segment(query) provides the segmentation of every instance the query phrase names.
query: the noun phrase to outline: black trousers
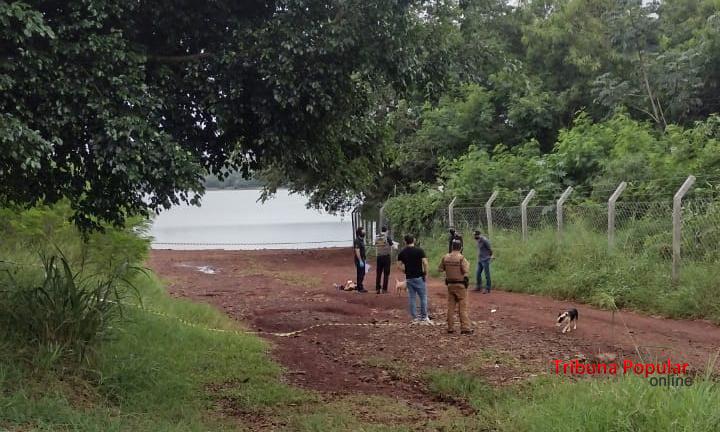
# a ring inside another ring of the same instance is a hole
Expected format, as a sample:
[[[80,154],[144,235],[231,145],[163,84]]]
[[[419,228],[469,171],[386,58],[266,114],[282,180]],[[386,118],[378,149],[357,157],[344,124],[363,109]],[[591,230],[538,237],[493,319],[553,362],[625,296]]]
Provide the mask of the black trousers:
[[[377,257],[376,278],[376,289],[378,292],[381,291],[381,276],[382,278],[382,291],[387,292],[388,286],[389,276],[391,264],[391,260],[390,255],[382,255]]]
[[[357,276],[356,278],[357,290],[361,291],[364,290],[363,282],[365,275],[365,268],[359,265],[359,261],[358,263],[357,259],[355,263],[356,267]]]

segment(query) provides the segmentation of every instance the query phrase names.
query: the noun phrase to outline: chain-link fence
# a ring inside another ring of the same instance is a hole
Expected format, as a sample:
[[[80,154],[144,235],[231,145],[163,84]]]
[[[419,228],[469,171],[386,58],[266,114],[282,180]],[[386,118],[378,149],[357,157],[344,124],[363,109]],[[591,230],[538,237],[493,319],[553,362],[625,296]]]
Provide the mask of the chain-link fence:
[[[521,240],[523,230],[527,232],[527,242],[548,241],[551,233],[557,233],[557,240],[567,246],[580,245],[611,249],[634,255],[648,254],[669,264],[673,259],[673,201],[617,202],[614,206],[614,217],[611,216],[612,208],[610,204],[564,205],[559,214],[557,204],[527,206],[524,219],[522,206],[487,208],[480,204],[461,204],[438,210],[427,229],[434,233],[445,232],[451,224],[460,233],[470,233],[477,229],[495,238],[502,236],[504,240]],[[709,200],[687,200],[682,203],[680,248],[682,259],[690,261],[720,262],[720,202]],[[383,221],[392,228],[394,220]],[[416,234],[427,236],[430,232]]]
[[[683,215],[682,238],[681,248],[683,258],[711,262],[720,262],[720,202],[704,200],[697,200],[686,203],[683,207]]]

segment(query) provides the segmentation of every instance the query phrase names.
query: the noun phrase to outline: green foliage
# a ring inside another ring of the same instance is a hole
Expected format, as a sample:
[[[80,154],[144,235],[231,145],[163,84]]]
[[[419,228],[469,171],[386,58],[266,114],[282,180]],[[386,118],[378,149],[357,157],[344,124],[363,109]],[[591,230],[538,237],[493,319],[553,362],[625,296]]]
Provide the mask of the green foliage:
[[[445,203],[441,193],[422,187],[420,191],[414,194],[399,195],[388,200],[385,210],[386,217],[392,221],[392,231],[399,239],[406,234],[412,234],[416,236],[429,231],[437,224],[442,224],[442,220],[438,220],[438,211],[442,208]]]
[[[150,221],[142,218],[131,218],[123,229],[105,225],[103,231],[83,234],[70,221],[73,211],[69,203],[64,201],[53,206],[39,206],[24,210],[16,208],[0,208],[0,218],[5,222],[0,228],[0,234],[3,240],[0,244],[0,257],[6,256],[10,258],[11,263],[22,264],[36,260],[38,256],[49,256],[57,254],[59,249],[72,268],[82,267],[90,273],[104,275],[117,275],[130,268],[142,264],[147,256],[150,240],[148,233]]]
[[[119,276],[98,279],[72,270],[66,259],[55,256],[43,259],[44,278],[36,284],[26,285],[20,282],[7,270],[7,277],[0,278],[4,295],[0,296],[0,321],[6,336],[24,343],[51,352],[59,360],[70,358],[75,361],[82,362],[86,360],[87,356],[105,336],[119,312],[122,285]]]
[[[0,319],[3,336],[23,346],[28,357],[41,361],[46,366],[55,366],[67,363],[92,363],[98,345],[106,338],[111,327],[121,312],[118,302],[134,292],[133,280],[141,271],[137,266],[142,264],[147,254],[149,239],[141,237],[148,221],[133,220],[126,229],[108,227],[102,232],[94,232],[83,238],[79,229],[68,220],[72,210],[65,202],[53,207],[40,207],[22,211],[6,208],[0,209],[0,215],[5,223],[0,231],[3,239],[0,249]]]
[[[441,398],[448,400],[464,400],[469,401],[472,407],[477,410],[481,410],[486,409],[489,404],[493,403],[496,396],[493,388],[479,378],[462,372],[440,370],[436,370],[428,373],[426,378],[429,382],[429,390]]]
[[[447,170],[447,164],[471,154],[478,171],[491,171],[496,156],[514,152],[530,142],[549,158],[529,156],[545,173],[531,176],[519,188],[526,190],[550,180],[554,185],[554,193],[541,193],[539,198],[554,199],[566,185],[599,191],[591,199],[608,199],[606,189],[614,189],[621,180],[668,179],[662,184],[635,191],[647,195],[678,186],[675,176],[693,174],[715,175],[717,166],[698,168],[700,157],[712,160],[707,154],[695,159],[696,149],[715,148],[716,132],[700,137],[720,107],[720,5],[717,1],[670,0],[657,3],[630,1],[563,0],[522,2],[514,9],[493,0],[458,3],[454,14],[450,2],[443,2],[436,12],[427,10],[428,26],[444,30],[444,39],[434,33],[433,44],[450,53],[442,94],[430,98],[403,100],[392,105],[397,109],[386,124],[386,156],[378,176],[394,180],[371,183],[366,198],[382,201],[396,191],[411,193],[414,182],[443,182],[455,174]],[[457,176],[474,178],[483,184],[459,186],[458,195],[476,198],[489,193],[488,188],[505,182],[499,177],[481,178],[477,174]],[[441,18],[457,21],[457,27],[437,24]],[[478,149],[487,152],[487,158],[472,154]],[[475,128],[468,128],[467,118],[473,119]]]
[[[557,232],[554,227],[532,230],[528,243],[524,242],[517,231],[495,230],[491,239],[495,258],[492,265],[493,280],[502,290],[544,295],[560,299],[577,301],[608,309],[625,308],[676,318],[703,318],[720,323],[720,302],[715,295],[710,295],[717,287],[713,269],[716,263],[700,254],[699,259],[684,259],[680,285],[676,287],[670,283],[669,224],[662,224],[648,217],[641,217],[616,231],[616,250],[609,253],[606,234],[567,220],[562,242],[558,242]],[[425,240],[423,245],[432,263],[438,262],[446,251],[446,238],[444,233]],[[464,254],[472,264],[476,261],[476,246],[466,243]],[[465,239],[472,233],[466,232]]]
[[[270,168],[290,188],[315,194],[315,202],[334,208],[348,205],[347,190],[357,192],[367,179],[378,145],[375,110],[378,92],[390,88],[402,93],[415,76],[416,53],[407,35],[413,25],[407,1],[350,2],[291,0],[269,3],[263,1],[173,2],[80,1],[53,2],[31,0],[0,2],[0,113],[0,205],[52,204],[66,197],[71,203],[75,223],[84,228],[98,228],[105,222],[120,226],[128,218],[183,202],[197,203],[206,173],[222,175],[238,170],[245,176]],[[336,169],[355,164],[354,170]]]
[[[629,431],[682,430],[713,431],[720,427],[720,418],[714,404],[720,401],[720,389],[715,381],[696,377],[692,386],[681,388],[652,388],[646,379],[633,376],[610,380],[586,380],[576,384],[554,380],[546,385],[535,387],[530,395],[532,401],[523,403],[518,399],[514,405],[513,420],[506,430],[527,431],[571,431],[579,424],[587,431]]]
[[[523,195],[521,191],[535,188],[541,197],[553,194],[556,185],[552,180],[552,173],[540,151],[537,142],[532,141],[520,147],[510,150],[504,146],[497,146],[494,150],[492,156],[486,151],[472,147],[467,154],[443,166],[443,180],[446,186],[446,193],[451,196],[456,196],[460,199],[487,198],[492,192],[497,190],[499,194],[496,204],[501,205],[509,203],[515,204],[522,200]]]
[[[63,375],[51,373],[33,375],[13,351],[4,349],[0,359],[0,381],[4,390],[0,398],[0,424],[11,429],[32,426],[37,430],[120,431],[127,430],[150,431],[182,431],[237,430],[237,425],[208,415],[209,404],[222,400],[242,411],[266,409],[314,399],[312,395],[290,388],[280,381],[281,368],[267,359],[267,346],[257,337],[214,332],[182,325],[175,320],[155,316],[127,306],[125,319],[117,322],[112,331],[113,337],[103,343],[91,370],[72,372],[68,370]],[[159,311],[181,317],[200,326],[229,329],[237,328],[230,320],[209,306],[170,299],[156,279],[139,278],[144,303]]]
[[[543,155],[537,141],[530,141],[523,145],[510,149],[505,146],[496,146],[492,152],[471,146],[467,153],[451,161],[443,161],[439,181],[445,185],[444,194],[466,200],[485,199],[494,191],[501,193],[495,205],[518,205],[529,188],[535,188],[539,202],[553,202],[564,187],[572,185],[575,189],[571,199],[604,202],[621,181],[628,181],[630,186],[623,196],[625,200],[647,201],[647,196],[658,197],[652,200],[671,199],[672,192],[678,188],[688,173],[695,173],[698,177],[711,179],[720,174],[718,120],[715,115],[688,128],[671,127],[664,133],[660,133],[648,124],[631,119],[627,114],[619,113],[604,122],[593,122],[588,115],[581,113],[576,119],[573,127],[561,131],[552,153]],[[693,191],[695,197],[712,196],[718,191],[711,181],[701,182]]]
[[[442,396],[451,395],[466,401],[478,410],[479,430],[488,430],[522,432],[621,431],[625,432],[671,430],[715,431],[720,425],[720,416],[715,406],[720,400],[720,389],[715,381],[708,377],[695,377],[691,386],[677,388],[671,387],[652,387],[647,379],[631,375],[605,379],[600,378],[571,381],[559,377],[536,379],[526,384],[504,389],[494,389],[482,384],[479,378],[458,372],[438,372],[430,375],[430,388]]]

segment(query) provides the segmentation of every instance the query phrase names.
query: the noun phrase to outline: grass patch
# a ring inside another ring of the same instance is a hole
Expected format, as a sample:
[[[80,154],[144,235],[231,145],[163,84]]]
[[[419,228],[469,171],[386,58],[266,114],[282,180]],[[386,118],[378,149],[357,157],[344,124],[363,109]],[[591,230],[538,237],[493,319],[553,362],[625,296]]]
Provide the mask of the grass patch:
[[[608,249],[606,235],[589,229],[581,225],[568,225],[562,239],[558,241],[557,232],[553,228],[531,231],[529,242],[523,242],[518,233],[498,230],[491,239],[496,258],[491,267],[493,284],[507,291],[539,294],[559,299],[579,301],[601,307],[607,307],[609,298],[619,308],[631,309],[674,318],[705,318],[720,324],[720,299],[715,271],[716,262],[688,259],[683,260],[680,285],[674,286],[670,283],[671,263],[667,256],[665,237],[646,235],[642,232],[628,228],[617,233],[617,247],[612,253]],[[447,247],[444,234],[422,239],[422,247],[426,249],[431,262],[431,275],[439,278],[436,268]],[[471,263],[471,280],[473,282],[477,265],[477,252],[471,232],[464,234],[465,242],[464,254]]]
[[[411,366],[397,359],[392,359],[376,356],[372,356],[363,360],[364,363],[369,366],[384,370],[394,379],[401,379],[408,376]]]
[[[604,379],[583,380],[574,384],[559,380],[553,380],[533,387],[528,397],[507,400],[500,409],[510,420],[502,425],[504,430],[561,432],[578,430],[580,424],[585,431],[616,431],[620,432],[649,431],[682,431],[707,432],[720,430],[720,389],[717,383],[706,380],[696,381],[691,387],[675,388],[652,387],[647,380],[633,376],[624,376],[617,379]]]
[[[618,432],[659,431],[684,431],[707,432],[720,430],[720,410],[716,409],[720,401],[720,387],[718,383],[706,378],[697,379],[692,386],[675,388],[654,387],[645,379],[631,375],[608,379],[591,379],[574,382],[557,377],[539,378],[527,383],[508,388],[499,389],[490,387],[480,378],[466,373],[437,371],[428,375],[430,389],[441,397],[461,398],[476,410],[476,424],[472,430],[488,430],[514,432],[535,432],[614,431]]]
[[[220,421],[221,416],[211,416],[221,400],[239,410],[250,411],[281,406],[300,401],[313,400],[311,395],[283,384],[280,379],[281,368],[267,359],[267,345],[257,337],[213,332],[180,324],[178,321],[148,314],[128,307],[125,321],[114,330],[112,338],[100,347],[96,365],[92,369],[73,371],[69,377],[59,375],[53,369],[35,377],[8,355],[0,363],[3,392],[0,396],[0,418],[5,427],[18,429],[95,431],[100,430],[196,431],[215,430],[236,430],[236,425]],[[201,326],[214,327],[221,321],[226,328],[234,327],[227,318],[205,306],[168,299],[160,300],[163,289],[155,282],[148,282],[143,289],[158,309],[184,317]],[[66,385],[67,380],[76,383],[71,386]]]

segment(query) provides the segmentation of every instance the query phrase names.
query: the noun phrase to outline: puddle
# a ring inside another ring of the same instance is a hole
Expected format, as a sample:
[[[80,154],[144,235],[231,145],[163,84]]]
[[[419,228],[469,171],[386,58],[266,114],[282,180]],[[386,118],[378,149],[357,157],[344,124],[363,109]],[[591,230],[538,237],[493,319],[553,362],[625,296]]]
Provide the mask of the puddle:
[[[217,270],[210,266],[199,266],[184,264],[176,264],[176,266],[182,267],[193,268],[202,273],[209,274],[216,274]]]

